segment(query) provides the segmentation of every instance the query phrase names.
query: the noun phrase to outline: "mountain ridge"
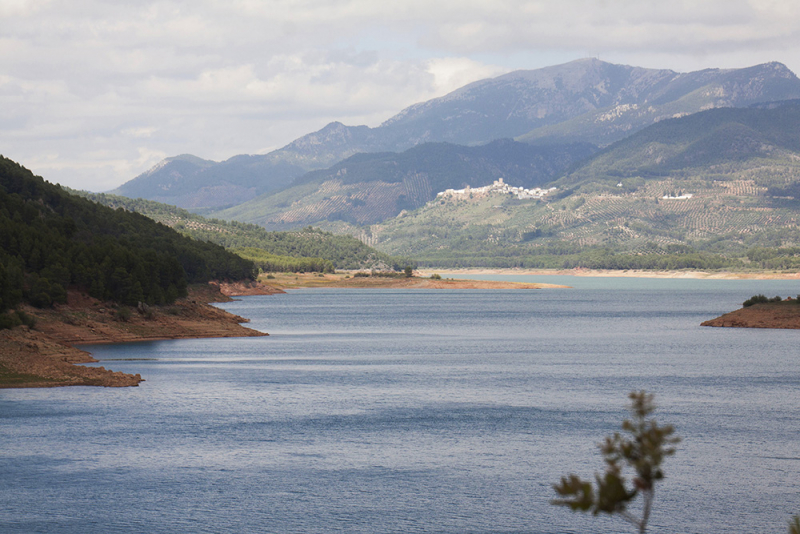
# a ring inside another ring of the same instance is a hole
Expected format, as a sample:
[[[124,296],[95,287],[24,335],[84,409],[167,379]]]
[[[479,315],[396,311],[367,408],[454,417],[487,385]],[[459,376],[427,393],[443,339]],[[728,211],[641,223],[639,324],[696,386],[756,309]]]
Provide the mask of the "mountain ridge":
[[[535,144],[583,142],[607,145],[659,120],[722,106],[745,107],[763,101],[800,98],[800,81],[786,66],[775,62],[739,69],[708,69],[687,73],[612,64],[593,59],[583,59],[560,65],[531,70],[518,70],[496,77],[474,82],[440,97],[409,106],[377,127],[349,126],[335,121],[266,155],[236,156],[210,166],[186,160],[174,161],[142,174],[111,192],[128,196],[139,196],[188,208],[217,208],[239,204],[267,192],[281,189],[306,172],[326,168],[358,152],[399,152],[426,142],[445,142],[473,146],[508,137]]]

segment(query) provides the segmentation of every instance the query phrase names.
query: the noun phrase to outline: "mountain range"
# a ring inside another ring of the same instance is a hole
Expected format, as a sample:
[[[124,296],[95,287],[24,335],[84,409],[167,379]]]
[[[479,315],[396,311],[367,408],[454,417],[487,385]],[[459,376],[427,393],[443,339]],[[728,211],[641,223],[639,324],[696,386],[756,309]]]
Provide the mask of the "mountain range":
[[[520,200],[506,193],[484,194],[469,200],[465,193],[431,202],[418,210],[369,227],[373,245],[386,253],[411,255],[427,265],[560,267],[587,266],[587,252],[620,253],[639,258],[616,263],[606,257],[591,259],[606,268],[676,268],[673,264],[647,263],[647,257],[661,258],[674,252],[701,252],[721,255],[729,259],[749,257],[757,248],[770,247],[789,255],[784,266],[797,265],[800,237],[800,101],[791,101],[779,106],[713,109],[676,119],[662,121],[607,147],[571,169],[550,184],[557,190],[543,199]],[[691,267],[724,266],[699,262]]]
[[[311,226],[355,237],[385,253],[419,260],[422,265],[565,267],[579,265],[612,268],[716,268],[755,264],[775,266],[796,264],[787,251],[800,250],[800,135],[800,80],[782,64],[771,63],[733,70],[710,69],[686,74],[582,60],[534,71],[520,71],[470,84],[446,96],[409,107],[376,128],[333,123],[265,156],[238,156],[220,164],[189,156],[172,158],[120,188],[120,194],[138,187],[142,197],[183,205],[219,218],[257,224],[270,230],[290,230]],[[763,253],[763,247],[772,247],[778,256]],[[535,193],[517,188],[542,188]]]
[[[241,204],[266,193],[284,189],[295,183],[309,183],[306,172],[328,168],[357,153],[402,152],[426,143],[447,143],[475,147],[506,138],[542,147],[583,143],[604,147],[656,122],[718,107],[745,107],[758,103],[800,98],[800,80],[781,63],[769,63],[742,69],[709,69],[689,73],[616,65],[593,59],[585,59],[543,69],[515,71],[501,76],[472,83],[442,97],[410,106],[377,127],[348,126],[335,122],[266,155],[240,155],[218,163],[187,155],[169,158],[112,192],[125,196],[146,198],[193,209],[217,210]]]
[[[264,194],[252,200],[214,214],[219,218],[252,222],[273,230],[282,230],[332,221],[342,221],[358,225],[378,223],[406,211],[415,209],[434,199],[437,193],[446,189],[481,186],[501,178],[525,187],[539,187],[551,181],[576,163],[597,151],[593,145],[580,143],[540,147],[504,139],[474,147],[441,143],[426,143],[401,152],[363,153],[352,156],[324,170],[313,171],[294,180],[291,186],[277,192]]]

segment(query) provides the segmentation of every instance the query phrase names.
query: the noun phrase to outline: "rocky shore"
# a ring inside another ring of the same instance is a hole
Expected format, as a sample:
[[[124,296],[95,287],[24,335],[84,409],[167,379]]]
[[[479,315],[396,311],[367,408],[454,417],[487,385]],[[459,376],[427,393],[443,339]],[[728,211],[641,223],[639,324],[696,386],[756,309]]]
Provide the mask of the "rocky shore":
[[[239,294],[272,294],[283,291],[253,283],[249,284],[222,284],[191,287],[189,296],[171,305],[133,308],[117,307],[74,291],[69,291],[67,304],[44,310],[29,308],[24,311],[36,317],[35,331],[23,326],[0,332],[0,388],[17,387],[49,387],[75,385],[87,385],[113,387],[137,385],[143,380],[141,376],[115,372],[99,367],[87,367],[74,364],[96,362],[89,353],[74,347],[78,345],[172,339],[262,336],[267,334],[241,326],[249,320],[212,306],[209,302],[224,302]]]
[[[795,299],[781,302],[757,304],[728,313],[714,319],[701,323],[702,326],[723,327],[756,328],[795,329],[800,329],[800,305]]]

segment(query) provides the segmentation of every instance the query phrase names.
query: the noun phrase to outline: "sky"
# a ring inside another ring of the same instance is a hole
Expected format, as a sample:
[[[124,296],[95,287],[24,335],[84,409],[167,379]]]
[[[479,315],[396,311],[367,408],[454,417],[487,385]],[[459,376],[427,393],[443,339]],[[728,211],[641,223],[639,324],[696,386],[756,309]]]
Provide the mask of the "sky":
[[[795,0],[394,0],[156,0],[0,0],[0,153],[50,181],[75,188],[106,192],[133,178],[167,157],[187,153],[218,162],[238,154],[265,154],[333,121],[374,127],[411,104],[441,96],[468,83],[519,69],[534,69],[592,56],[613,63],[686,72],[706,68],[740,68],[770,61],[781,62],[800,73],[800,11]]]

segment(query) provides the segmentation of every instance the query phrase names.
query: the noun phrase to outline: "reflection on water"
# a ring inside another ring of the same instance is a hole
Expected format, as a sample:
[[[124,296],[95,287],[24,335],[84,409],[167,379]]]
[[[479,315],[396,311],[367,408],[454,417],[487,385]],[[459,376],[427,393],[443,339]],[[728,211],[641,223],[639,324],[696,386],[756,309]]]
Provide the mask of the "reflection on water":
[[[585,476],[603,468],[595,444],[619,426],[629,390],[643,388],[657,393],[660,421],[673,423],[684,440],[666,466],[667,477],[658,493],[650,532],[780,532],[797,508],[800,474],[797,415],[800,404],[796,331],[716,329],[698,327],[701,321],[728,311],[751,294],[797,294],[791,283],[778,282],[765,289],[756,281],[683,285],[530,291],[321,290],[266,297],[246,297],[223,307],[253,320],[249,325],[272,334],[263,338],[165,341],[89,348],[104,366],[146,377],[140,388],[74,388],[0,391],[0,532],[623,532],[628,526],[616,519],[587,518],[550,505],[552,483],[571,470]]]

